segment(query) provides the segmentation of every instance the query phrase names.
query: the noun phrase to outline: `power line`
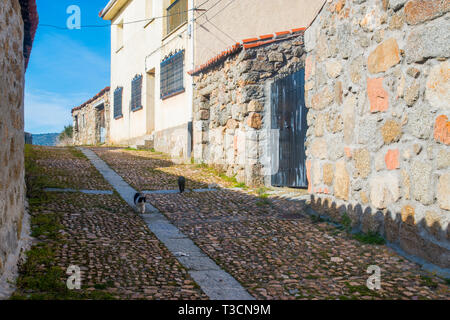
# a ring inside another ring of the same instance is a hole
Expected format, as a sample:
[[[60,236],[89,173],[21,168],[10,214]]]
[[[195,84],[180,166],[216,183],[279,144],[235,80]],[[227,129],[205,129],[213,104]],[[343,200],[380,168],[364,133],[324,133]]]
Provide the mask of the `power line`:
[[[222,30],[210,21],[208,20],[207,22],[209,23],[220,32],[226,36],[235,43],[238,42],[234,39],[227,33]]]
[[[216,35],[202,25],[199,26],[201,27],[206,31],[216,38],[218,40],[224,44],[226,47],[228,44]]]
[[[209,11],[219,4],[222,0],[218,0],[216,3],[209,8],[202,14],[198,17],[197,16],[196,20],[202,17]],[[208,2],[210,0],[206,1]]]
[[[198,5],[197,9],[198,8],[202,6],[211,0],[206,0],[206,1],[199,5]]]
[[[198,17],[193,19],[197,23],[198,23],[197,20],[199,18],[206,14],[209,11],[222,1],[223,0],[218,0],[214,5],[209,8],[202,14]],[[147,55],[145,59],[146,59],[151,56],[158,51],[165,47],[168,43],[164,43],[166,44],[163,44],[154,50],[148,55]],[[220,41],[227,45],[224,41],[217,37],[216,35],[205,28],[206,31],[210,33]],[[194,12],[200,7],[209,2],[211,0],[207,0],[205,1],[197,7],[193,9],[195,11]],[[206,48],[210,51],[213,52],[210,48]],[[170,42],[178,37],[172,39],[168,42]],[[234,0],[230,1],[233,2]],[[230,3],[226,6],[227,7]],[[192,9],[188,10],[191,11]]]
[[[231,0],[228,4],[216,13],[216,14],[209,18],[206,18],[208,22],[209,21],[211,20],[219,14],[223,12],[230,4],[231,6],[231,2],[232,3],[236,0]],[[206,15],[206,12],[205,13]]]
[[[83,25],[79,27],[82,28],[99,28],[108,27],[116,25],[124,25],[138,23],[145,22],[149,22],[154,20],[157,19],[165,18],[177,15],[191,11],[195,10],[197,9],[189,9],[187,10],[178,12],[173,14],[155,17],[150,18],[125,22],[121,23],[96,25]],[[50,24],[39,24],[40,27],[51,27],[56,29],[65,30],[72,30],[66,27],[63,27]],[[205,3],[209,1],[209,0],[205,2]]]
[[[144,22],[149,22],[156,19],[160,19],[178,15],[189,12],[190,11],[195,11],[200,7],[212,0],[207,0],[201,4],[196,8],[178,12],[173,14],[154,17],[146,19],[143,19],[131,21],[121,23],[96,25],[82,25],[81,24],[80,29],[85,28],[101,28],[110,27],[116,25],[123,25],[139,23]],[[61,30],[73,30],[68,28],[50,24],[43,24],[39,23],[39,27],[49,27]],[[217,1],[213,6],[208,9],[196,19],[200,18],[204,15],[210,10],[222,1],[222,0]]]
[[[219,28],[215,24],[210,21],[215,17],[235,1],[236,0],[232,0],[228,3],[220,10],[214,15],[210,18],[206,17],[206,21],[202,23],[197,22],[198,19],[203,16],[216,5],[222,0],[219,0],[215,5],[210,8],[200,16],[195,19],[195,22],[201,27],[205,30],[210,33],[217,39],[226,45],[229,45],[203,26],[208,22],[215,28],[235,43],[237,43],[237,41],[227,33]]]

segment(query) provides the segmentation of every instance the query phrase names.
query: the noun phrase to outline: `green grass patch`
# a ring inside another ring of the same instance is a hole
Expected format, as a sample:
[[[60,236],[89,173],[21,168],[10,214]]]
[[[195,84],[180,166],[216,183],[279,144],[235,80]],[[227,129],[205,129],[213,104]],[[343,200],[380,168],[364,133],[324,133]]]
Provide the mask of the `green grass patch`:
[[[351,285],[347,282],[345,282],[345,284],[351,294],[358,293],[362,296],[369,296],[376,297],[380,297],[380,296],[376,291],[372,290],[370,290],[367,286],[363,285],[353,286]]]
[[[351,230],[351,220],[347,213],[346,212],[342,215],[340,223],[342,224],[347,231]]]
[[[204,163],[201,163],[196,165],[196,168],[202,169],[207,171],[212,174],[219,177],[223,180],[233,185],[233,187],[239,184],[236,178],[236,175],[235,175],[231,177],[227,176],[224,171],[221,170],[213,167],[211,167]]]
[[[236,188],[248,189],[248,188],[245,183],[241,182],[242,183],[237,183],[233,186]]]
[[[385,239],[382,237],[377,233],[373,232],[370,232],[366,234],[364,233],[359,233],[353,234],[353,238],[365,244],[382,245],[386,243]]]
[[[317,215],[311,215],[311,221],[314,223],[320,223],[325,221],[321,216]]]
[[[54,240],[58,240],[60,235],[59,231],[63,229],[63,225],[60,222],[60,214],[52,213],[41,213],[31,217],[32,232],[31,235],[36,238],[44,236]]]
[[[45,175],[42,168],[37,165],[38,155],[31,145],[26,144],[24,153],[25,171],[26,195],[28,199],[30,205],[38,205],[45,202],[47,199],[47,195],[42,191],[48,184],[48,180]]]
[[[264,194],[260,194],[258,197],[259,200],[256,203],[256,205],[260,206],[264,206],[271,205],[272,203],[269,198],[269,195],[267,193],[263,193]]]
[[[424,285],[430,288],[435,289],[439,286],[438,285],[436,282],[435,283],[431,277],[425,275],[421,275],[420,277],[423,285]]]
[[[71,146],[67,148],[69,149],[69,150],[72,155],[73,156],[80,159],[86,159],[87,161],[87,158],[82,151],[72,146]]]

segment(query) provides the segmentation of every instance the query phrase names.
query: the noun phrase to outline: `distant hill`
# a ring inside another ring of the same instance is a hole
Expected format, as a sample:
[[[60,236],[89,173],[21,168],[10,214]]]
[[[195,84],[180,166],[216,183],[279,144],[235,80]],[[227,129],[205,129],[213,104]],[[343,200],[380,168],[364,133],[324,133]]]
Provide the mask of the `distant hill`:
[[[32,137],[33,145],[50,146],[54,146],[57,144],[58,140],[59,133],[48,133],[46,134],[33,134]]]

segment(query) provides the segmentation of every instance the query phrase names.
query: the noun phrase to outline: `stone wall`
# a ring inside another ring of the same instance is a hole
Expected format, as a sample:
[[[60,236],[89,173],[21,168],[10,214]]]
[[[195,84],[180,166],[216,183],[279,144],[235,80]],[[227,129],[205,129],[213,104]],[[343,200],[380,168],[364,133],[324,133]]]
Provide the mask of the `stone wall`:
[[[315,208],[339,221],[345,213],[351,218],[353,228],[368,232],[378,232],[407,252],[443,267],[450,267],[449,233],[450,207],[450,106],[450,64],[447,59],[450,54],[450,0],[419,1],[415,0],[341,0],[328,2],[305,34],[306,59],[305,74],[306,104],[308,108],[307,161],[309,187]]]
[[[4,271],[10,255],[15,252],[19,241],[25,209],[24,156],[24,117],[23,98],[25,63],[23,54],[24,24],[22,20],[21,7],[18,0],[0,1],[0,21],[4,22],[0,26],[0,79],[0,192],[0,277]]]
[[[188,124],[185,124],[178,126],[159,131],[153,133],[153,147],[160,152],[163,152],[168,154],[175,159],[179,160],[184,159],[186,160],[188,152]]]
[[[274,79],[284,77],[304,67],[303,44],[303,31],[293,31],[278,34],[272,39],[266,37],[251,39],[242,46],[236,47],[218,57],[216,61],[194,72],[194,123],[193,127],[194,137],[194,158],[196,162],[201,162],[218,166],[229,176],[236,176],[237,182],[243,182],[249,185],[257,185],[264,184],[265,171],[270,165],[270,161],[266,161],[268,144],[270,139],[270,86]]]
[[[110,123],[110,89],[107,87],[101,91],[94,97],[82,105],[73,109],[72,111],[73,123],[73,145],[96,145],[101,143],[101,126],[103,125],[105,129],[105,143],[109,143]]]
[[[33,144],[33,140],[32,135],[31,133],[25,132],[24,134],[24,138],[25,144],[29,144],[31,145]]]

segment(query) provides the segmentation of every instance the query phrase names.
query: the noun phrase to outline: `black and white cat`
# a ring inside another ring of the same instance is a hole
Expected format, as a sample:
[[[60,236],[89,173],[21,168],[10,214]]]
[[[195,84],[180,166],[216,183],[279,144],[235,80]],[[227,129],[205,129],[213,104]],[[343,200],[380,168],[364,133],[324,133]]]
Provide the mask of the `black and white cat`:
[[[146,203],[146,198],[144,195],[140,193],[136,193],[134,197],[134,203],[136,207],[141,214],[143,214],[145,213]]]

